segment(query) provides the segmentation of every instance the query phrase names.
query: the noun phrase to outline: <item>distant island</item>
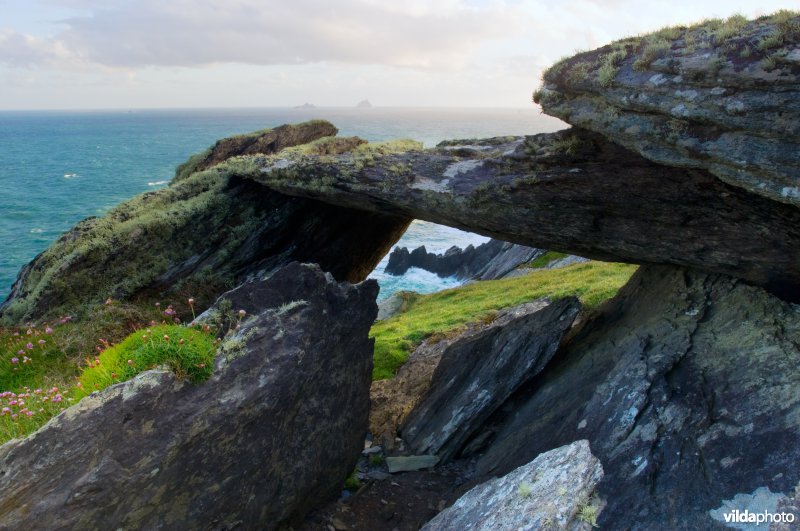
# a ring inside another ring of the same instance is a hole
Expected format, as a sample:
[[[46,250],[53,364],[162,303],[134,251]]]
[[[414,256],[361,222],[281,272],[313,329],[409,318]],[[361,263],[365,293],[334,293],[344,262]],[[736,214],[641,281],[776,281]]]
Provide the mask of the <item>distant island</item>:
[[[304,103],[304,104],[293,107],[296,109],[315,109],[316,107],[315,105],[307,102]]]
[[[365,99],[359,102],[356,106],[358,108],[372,108],[373,106],[370,102],[369,100]]]

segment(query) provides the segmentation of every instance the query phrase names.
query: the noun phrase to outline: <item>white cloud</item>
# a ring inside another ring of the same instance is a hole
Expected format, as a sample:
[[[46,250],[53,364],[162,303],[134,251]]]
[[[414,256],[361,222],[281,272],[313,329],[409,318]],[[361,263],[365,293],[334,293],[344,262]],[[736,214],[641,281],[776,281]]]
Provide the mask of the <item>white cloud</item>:
[[[497,4],[481,9],[467,6],[458,1],[405,3],[368,0],[296,0],[289,2],[278,0],[229,0],[223,3],[216,0],[145,0],[138,2],[107,2],[104,8],[62,20],[65,29],[55,36],[41,38],[11,33],[0,50],[0,62],[17,65],[47,62],[54,56],[65,55],[110,67],[134,68],[148,66],[201,66],[218,63],[242,63],[260,65],[311,63],[324,61],[443,69],[462,67],[481,43],[520,30],[520,9]],[[61,6],[85,8],[85,2],[69,0]]]

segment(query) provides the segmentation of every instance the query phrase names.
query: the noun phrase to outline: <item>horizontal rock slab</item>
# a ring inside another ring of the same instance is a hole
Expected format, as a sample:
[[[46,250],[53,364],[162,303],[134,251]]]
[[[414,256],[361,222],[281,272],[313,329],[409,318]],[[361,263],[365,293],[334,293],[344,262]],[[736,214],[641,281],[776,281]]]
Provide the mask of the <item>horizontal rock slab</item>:
[[[434,455],[415,455],[413,456],[395,456],[387,457],[386,462],[389,473],[395,473],[421,470],[434,467],[439,461],[438,457]]]
[[[208,306],[221,292],[249,278],[259,278],[293,261],[317,263],[339,280],[362,281],[405,231],[410,219],[378,213],[366,213],[268,192],[245,176],[248,171],[258,171],[238,157],[224,162],[220,158],[258,152],[269,153],[285,147],[318,139],[304,151],[316,153],[348,149],[364,141],[328,137],[337,130],[327,122],[315,121],[222,140],[208,153],[200,154],[178,169],[178,176],[168,187],[136,197],[117,206],[102,217],[83,220],[22,269],[7,300],[0,307],[0,322],[15,324],[30,319],[77,312],[108,299],[156,299],[175,292],[194,295],[198,307]]]
[[[282,269],[263,283],[277,295],[244,323],[238,334],[223,341],[211,379],[196,386],[176,378],[171,371],[151,370],[85,398],[25,439],[12,440],[0,448],[0,529],[231,529],[273,529],[297,521],[310,509],[339,495],[343,482],[358,461],[367,427],[373,344],[368,334],[376,313],[377,284],[370,280],[356,286],[337,282],[318,268],[294,263]],[[286,299],[298,302],[289,308],[281,306]]]
[[[576,55],[555,65],[544,74],[544,88],[535,95],[545,113],[561,118],[571,124],[601,133],[608,138],[662,164],[706,169],[725,182],[771,199],[800,207],[800,15],[783,13],[750,21],[735,16],[727,21],[709,21],[687,28],[669,28],[649,35],[621,40],[599,49]]]
[[[800,480],[797,463],[800,458],[800,306],[786,303],[762,290],[732,278],[665,266],[643,266],[597,317],[583,322],[557,354],[557,362],[544,370],[534,383],[522,389],[485,424],[495,435],[478,464],[478,477],[506,473],[543,452],[583,437],[590,441],[593,453],[602,461],[606,474],[598,493],[609,502],[598,522],[603,529],[715,529],[710,513],[741,494],[749,494],[764,486],[774,493],[790,493]]]
[[[274,190],[291,195],[317,199],[340,206],[426,220],[475,232],[510,242],[603,260],[683,265],[739,277],[766,287],[788,298],[800,298],[800,210],[723,182],[706,170],[661,166],[596,134],[574,129],[552,134],[448,143],[433,149],[364,157],[355,152],[319,157],[300,155],[263,157],[257,162],[261,170],[247,176]]]
[[[581,440],[542,454],[529,463],[516,469],[502,477],[490,480],[473,488],[422,527],[422,531],[449,531],[457,529],[466,529],[478,531],[553,529],[563,529],[587,531],[591,530],[602,511],[603,501],[593,498],[597,485],[603,476],[603,468],[599,460],[593,456],[587,440]]]
[[[483,423],[511,394],[541,371],[552,358],[564,333],[570,328],[580,308],[579,301],[571,296],[554,302],[543,300],[529,304],[521,315],[454,341],[445,348],[427,391],[408,415],[400,429],[401,437],[415,453],[438,455],[443,463],[455,457]]]

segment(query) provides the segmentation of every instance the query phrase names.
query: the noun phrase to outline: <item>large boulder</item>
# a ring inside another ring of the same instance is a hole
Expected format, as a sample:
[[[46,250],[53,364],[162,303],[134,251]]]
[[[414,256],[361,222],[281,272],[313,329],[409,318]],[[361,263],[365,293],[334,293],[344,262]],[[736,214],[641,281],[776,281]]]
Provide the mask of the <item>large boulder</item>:
[[[580,302],[572,296],[552,302],[541,300],[530,304],[517,315],[487,327],[479,332],[463,337],[445,347],[428,389],[400,427],[401,436],[416,454],[438,455],[440,463],[456,457],[484,421],[516,390],[539,373],[548,363],[557,349],[564,333],[570,328],[580,308]]]
[[[377,284],[370,280],[356,286],[338,282],[315,266],[295,264],[288,265],[261,284],[262,309],[243,324],[237,334],[223,341],[211,379],[195,386],[164,370],[151,370],[85,398],[27,438],[10,441],[0,448],[0,529],[230,529],[234,527],[270,529],[297,521],[311,508],[338,495],[362,448],[367,426],[373,345],[368,333],[376,313]]]
[[[599,49],[575,55],[553,66],[544,74],[544,87],[534,96],[545,112],[577,126],[598,132],[652,160],[667,165],[706,169],[725,182],[771,199],[800,207],[800,36],[800,13],[784,11],[749,22],[739,15],[725,21],[711,20],[689,27],[672,27],[649,35],[621,40]]]
[[[800,306],[786,303],[764,291],[729,277],[664,266],[644,266],[596,318],[585,321],[535,381],[512,397],[486,425],[495,434],[487,452],[478,463],[479,474],[493,475],[506,473],[541,453],[580,438],[588,439],[607,473],[598,491],[609,502],[598,523],[609,529],[704,529],[715,527],[709,512],[723,506],[723,502],[764,487],[775,493],[790,493],[800,478],[800,352]]]
[[[252,178],[276,191],[358,209],[428,220],[487,235],[510,242],[603,260],[682,265],[743,278],[789,298],[800,300],[800,209],[722,181],[703,169],[667,167],[653,162],[592,132],[570,130],[552,134],[448,143],[431,150],[414,150],[362,158],[357,152],[325,157],[284,153],[266,158]]]
[[[603,476],[603,468],[599,460],[592,455],[587,441],[581,440],[539,455],[532,461],[499,478],[490,480],[471,489],[455,502],[422,527],[422,531],[449,531],[459,529],[482,531],[558,529],[576,531],[588,531],[595,527],[596,519],[602,511],[603,502],[594,497],[596,486]]]
[[[317,263],[340,280],[362,281],[403,233],[410,219],[378,213],[365,213],[270,192],[247,177],[259,172],[253,161],[236,155],[273,152],[296,144],[317,141],[294,149],[309,153],[329,153],[353,148],[364,141],[331,137],[337,130],[328,122],[314,121],[219,141],[214,148],[195,157],[179,168],[177,178],[166,188],[139,196],[115,207],[103,217],[83,220],[22,269],[9,297],[0,307],[0,320],[6,324],[64,313],[73,314],[107,299],[151,299],[178,293],[196,298],[198,307],[209,304],[222,292],[249,278],[259,278],[294,260]]]

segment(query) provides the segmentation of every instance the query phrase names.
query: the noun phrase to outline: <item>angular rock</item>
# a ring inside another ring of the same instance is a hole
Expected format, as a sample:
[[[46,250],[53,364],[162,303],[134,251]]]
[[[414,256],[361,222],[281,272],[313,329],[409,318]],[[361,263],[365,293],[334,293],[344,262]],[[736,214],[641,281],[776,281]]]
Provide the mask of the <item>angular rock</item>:
[[[388,319],[399,313],[402,313],[418,295],[416,292],[410,291],[398,291],[378,303],[378,314],[376,321]]]
[[[601,260],[682,265],[735,276],[766,287],[786,298],[800,300],[800,209],[723,182],[707,171],[689,168],[675,168],[656,164],[595,134],[576,129],[552,134],[473,141],[459,148],[455,142],[434,149],[375,156],[366,161],[354,153],[322,158],[288,155],[268,157],[252,178],[281,193],[317,199],[342,206],[426,220],[476,232],[507,241]]]
[[[441,277],[454,276],[461,279],[471,279],[488,280],[500,278],[520,265],[529,262],[545,252],[541,250],[493,239],[476,247],[469,245],[464,249],[454,246],[442,254],[429,253],[423,245],[410,252],[404,247],[396,247],[390,255],[384,272],[395,275],[403,275],[410,267],[417,267],[435,273]]]
[[[714,527],[709,512],[740,494],[749,494],[762,486],[781,493],[791,491],[800,479],[797,463],[800,458],[800,306],[788,304],[762,290],[728,277],[664,266],[642,266],[616,298],[595,318],[586,321],[556,356],[553,364],[506,403],[487,425],[496,436],[478,465],[478,474],[501,475],[543,452],[579,438],[586,438],[607,472],[598,492],[609,502],[598,523],[605,529],[693,529]]]
[[[223,342],[211,379],[195,386],[163,370],[152,370],[83,399],[27,438],[9,441],[0,450],[0,529],[228,529],[234,527],[270,529],[297,521],[309,508],[336,497],[361,452],[367,426],[373,345],[368,333],[375,316],[376,282],[368,281],[356,286],[336,282],[318,267],[292,263],[262,283],[274,296],[264,300],[262,309],[245,322],[237,335]],[[281,308],[282,301],[303,301],[290,308]]]
[[[362,140],[321,138],[337,131],[329,123],[316,121],[219,141],[213,150],[185,163],[169,187],[139,196],[116,207],[103,217],[85,219],[22,269],[8,299],[0,307],[0,320],[9,325],[33,318],[76,312],[110,298],[119,299],[157,299],[174,292],[189,293],[196,298],[198,307],[208,306],[221,292],[249,278],[259,278],[294,260],[317,263],[340,280],[362,281],[402,234],[410,220],[380,213],[364,213],[270,192],[245,177],[248,171],[257,171],[251,158],[234,158],[203,171],[193,171],[228,157],[257,150],[268,153],[294,143],[320,139],[305,151],[317,153],[329,150],[350,149]]]
[[[785,12],[748,22],[733,17],[726,22],[710,21],[688,28],[670,28],[650,35],[622,40],[596,50],[579,54],[551,67],[544,76],[544,87],[536,96],[544,111],[571,124],[600,133],[654,161],[667,165],[706,169],[725,182],[771,199],[800,207],[800,50],[800,15]]]
[[[581,440],[542,454],[529,463],[518,468],[502,477],[490,480],[473,488],[422,527],[422,531],[448,531],[458,529],[468,529],[478,531],[553,529],[562,529],[590,531],[597,517],[602,511],[603,502],[593,497],[597,485],[603,476],[603,468],[599,460],[592,455],[587,441]]]
[[[436,454],[443,463],[456,456],[485,420],[519,387],[538,374],[553,356],[565,331],[569,329],[580,308],[580,304],[577,299],[570,297],[553,302],[542,300],[532,304],[527,313],[502,325],[493,326],[451,344],[445,350],[433,376],[429,389],[405,420],[400,430],[403,439],[416,454]]]
[[[542,304],[537,301],[499,310],[491,322],[485,323],[481,321],[469,323],[456,334],[436,335],[423,341],[409,356],[407,360],[399,369],[395,376],[389,379],[373,381],[371,388],[370,431],[375,437],[382,437],[388,441],[393,441],[398,434],[399,427],[429,389],[434,373],[440,362],[443,354],[452,344],[464,341],[489,329],[500,328],[511,322],[542,308]]]

